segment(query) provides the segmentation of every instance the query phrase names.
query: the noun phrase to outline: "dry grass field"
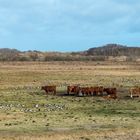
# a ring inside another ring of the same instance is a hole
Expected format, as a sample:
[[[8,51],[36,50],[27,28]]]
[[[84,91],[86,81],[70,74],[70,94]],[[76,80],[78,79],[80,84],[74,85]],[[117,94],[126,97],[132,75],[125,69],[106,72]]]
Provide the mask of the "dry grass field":
[[[140,63],[112,62],[1,62],[0,65],[0,139],[13,140],[95,140],[93,139],[101,140],[105,139],[108,140],[112,139],[117,140],[139,140],[140,136],[140,98],[130,99],[129,92],[130,87],[136,86],[140,86]],[[94,86],[115,87],[117,88],[118,98],[117,100],[107,100],[101,97],[90,96],[86,97],[67,96],[66,93],[67,85],[72,85],[77,84],[81,86]],[[45,95],[45,92],[40,90],[42,85],[57,85],[57,96]]]

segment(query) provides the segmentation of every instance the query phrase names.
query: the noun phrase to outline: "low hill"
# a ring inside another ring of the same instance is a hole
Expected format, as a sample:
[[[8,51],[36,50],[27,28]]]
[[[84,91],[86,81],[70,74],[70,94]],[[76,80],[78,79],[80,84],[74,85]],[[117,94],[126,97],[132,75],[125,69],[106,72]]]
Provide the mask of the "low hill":
[[[133,57],[140,56],[140,47],[129,47],[121,45],[115,44],[107,44],[107,45],[96,48],[91,48],[86,51],[85,52],[86,55],[102,56],[116,56],[114,57],[119,56],[126,56],[131,57],[129,56]]]

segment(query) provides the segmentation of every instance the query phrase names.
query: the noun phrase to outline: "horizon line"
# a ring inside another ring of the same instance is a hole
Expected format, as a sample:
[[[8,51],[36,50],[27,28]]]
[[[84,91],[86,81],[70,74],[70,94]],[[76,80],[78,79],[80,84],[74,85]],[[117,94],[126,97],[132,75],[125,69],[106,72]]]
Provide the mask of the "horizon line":
[[[45,49],[47,50],[42,49],[38,50],[40,49],[30,49],[26,50],[17,48],[15,47],[16,48],[10,47],[3,47],[1,48],[0,46],[0,51],[1,49],[5,49],[16,50],[22,52],[27,52],[31,51],[34,52],[32,51],[45,52],[50,52],[55,53],[53,52],[60,53],[68,53],[77,52],[81,52],[94,48],[99,48],[104,47],[108,45],[118,45],[119,47],[119,45],[123,47],[125,47],[132,48],[130,47],[140,48],[140,46],[135,46],[125,45],[117,43],[106,43],[106,44],[98,46],[92,47],[87,48],[89,49],[79,50],[80,51],[76,50],[78,51],[73,50],[65,51],[67,50],[62,51],[56,50],[49,50]]]

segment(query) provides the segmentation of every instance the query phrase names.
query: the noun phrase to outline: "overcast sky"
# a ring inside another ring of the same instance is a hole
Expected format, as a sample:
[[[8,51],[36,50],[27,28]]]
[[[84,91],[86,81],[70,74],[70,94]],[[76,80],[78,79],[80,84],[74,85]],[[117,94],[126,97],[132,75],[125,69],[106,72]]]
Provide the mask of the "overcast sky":
[[[0,48],[15,48],[21,50],[32,50],[55,51],[72,51],[83,50],[87,49],[91,47],[96,47],[101,46],[105,44],[112,43],[117,43],[130,46],[140,46],[140,0],[0,0]]]

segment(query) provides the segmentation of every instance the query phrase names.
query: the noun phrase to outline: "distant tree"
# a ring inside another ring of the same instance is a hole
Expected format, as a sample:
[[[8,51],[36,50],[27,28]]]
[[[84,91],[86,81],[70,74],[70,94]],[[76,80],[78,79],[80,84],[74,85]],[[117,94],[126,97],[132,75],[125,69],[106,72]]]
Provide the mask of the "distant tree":
[[[37,52],[31,52],[29,55],[30,59],[33,61],[39,60],[38,59],[39,57]]]
[[[19,53],[20,53],[18,50],[14,49],[2,48],[4,49],[0,49],[0,61],[17,61],[19,57]]]

